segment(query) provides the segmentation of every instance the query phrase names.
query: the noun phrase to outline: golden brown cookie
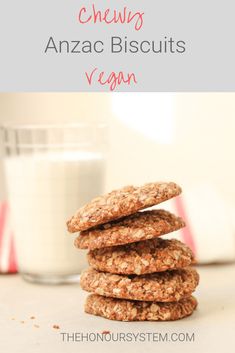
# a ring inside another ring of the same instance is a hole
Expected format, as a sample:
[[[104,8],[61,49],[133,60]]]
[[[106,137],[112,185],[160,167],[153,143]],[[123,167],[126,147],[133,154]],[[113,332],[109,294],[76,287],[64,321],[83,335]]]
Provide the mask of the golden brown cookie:
[[[177,230],[185,226],[185,222],[180,218],[165,210],[152,210],[150,211],[142,211],[118,220],[98,226],[90,230],[84,231],[75,239],[75,246],[81,249],[94,249],[125,244],[154,238]]]
[[[122,299],[117,299],[100,296],[101,295],[92,294],[87,297],[85,305],[85,312],[91,314],[103,317],[111,320],[126,321],[169,321],[181,319],[192,314],[197,306],[197,300],[192,296],[183,299],[177,302],[162,303],[156,302],[137,301],[133,301]]]
[[[89,292],[109,297],[124,299],[143,301],[173,302],[178,301],[185,297],[187,297],[192,294],[199,282],[199,276],[196,270],[190,267],[188,268],[144,275],[139,276],[135,275],[120,275],[102,272],[99,272],[91,268],[83,272],[80,279],[80,284],[83,289]]]
[[[74,216],[67,222],[68,230],[71,232],[75,232],[89,229],[96,226],[137,212],[137,211],[160,203],[178,195],[181,193],[181,188],[176,184],[172,182],[157,182],[155,183],[149,183],[140,187],[128,186],[111,192],[105,195],[96,198],[78,210]]]
[[[88,261],[91,267],[99,271],[121,274],[135,274],[139,275],[144,274],[182,268],[190,265],[195,261],[191,249],[185,244],[175,239],[167,239],[155,238],[149,240],[118,246],[92,250],[88,251]]]

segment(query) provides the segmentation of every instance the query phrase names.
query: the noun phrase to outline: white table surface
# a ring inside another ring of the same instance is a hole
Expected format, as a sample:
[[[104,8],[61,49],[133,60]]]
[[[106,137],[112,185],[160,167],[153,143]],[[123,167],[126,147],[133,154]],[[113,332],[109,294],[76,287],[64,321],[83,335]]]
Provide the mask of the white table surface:
[[[136,352],[163,352],[218,353],[235,352],[235,264],[226,265],[218,265],[198,267],[201,278],[200,286],[195,294],[199,301],[199,306],[196,312],[189,318],[173,322],[135,322],[131,323],[110,321],[102,318],[88,315],[83,312],[83,304],[86,294],[80,288],[78,284],[72,285],[53,286],[37,285],[26,283],[17,275],[0,275],[0,353],[11,353],[37,353],[98,352]],[[71,333],[80,332],[84,334],[88,332],[100,332],[109,331],[113,333],[139,333],[144,332],[165,334],[180,333],[189,333],[190,337],[194,332],[194,342],[106,342],[63,342],[61,332]],[[59,331],[53,328],[54,324],[60,325]],[[39,325],[38,329],[33,325]],[[34,320],[29,318],[35,316]]]

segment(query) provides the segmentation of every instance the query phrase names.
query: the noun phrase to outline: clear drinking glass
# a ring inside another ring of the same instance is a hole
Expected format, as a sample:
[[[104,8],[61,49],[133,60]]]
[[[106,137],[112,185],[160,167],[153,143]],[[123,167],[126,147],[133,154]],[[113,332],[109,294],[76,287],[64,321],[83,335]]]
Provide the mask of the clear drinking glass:
[[[7,190],[13,225],[18,268],[23,278],[32,282],[47,283],[60,283],[78,281],[80,271],[86,266],[85,253],[75,248],[73,243],[76,235],[67,234],[66,221],[73,215],[76,210],[94,197],[102,193],[103,189],[105,173],[105,154],[107,129],[104,124],[90,123],[71,125],[4,125],[2,129],[5,156],[4,163]]]

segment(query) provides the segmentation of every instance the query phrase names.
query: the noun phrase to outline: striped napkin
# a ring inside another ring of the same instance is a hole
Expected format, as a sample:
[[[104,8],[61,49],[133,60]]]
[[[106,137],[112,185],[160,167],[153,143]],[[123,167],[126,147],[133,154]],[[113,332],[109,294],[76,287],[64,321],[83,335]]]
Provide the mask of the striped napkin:
[[[7,202],[1,202],[0,205],[0,273],[15,273],[17,270],[15,253],[13,239],[13,233],[10,220],[10,215],[9,208]]]

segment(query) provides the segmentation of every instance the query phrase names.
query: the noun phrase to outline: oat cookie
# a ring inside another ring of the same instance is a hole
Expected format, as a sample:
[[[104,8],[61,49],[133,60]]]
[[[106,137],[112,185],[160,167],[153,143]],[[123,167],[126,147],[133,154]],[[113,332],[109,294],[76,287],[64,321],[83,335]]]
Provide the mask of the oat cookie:
[[[67,222],[68,230],[71,232],[75,232],[85,230],[110,221],[116,219],[135,213],[139,210],[155,205],[181,194],[181,188],[176,184],[172,182],[157,182],[155,183],[149,183],[140,187],[128,186],[111,192],[105,195],[96,198],[78,210],[74,216]]]
[[[98,226],[90,230],[84,231],[75,239],[75,246],[81,249],[94,249],[130,243],[154,238],[177,230],[185,226],[185,222],[180,218],[165,210],[152,210],[150,211],[142,211],[118,220]]]
[[[81,287],[86,291],[105,296],[110,297],[124,299],[143,301],[148,301],[169,302],[178,301],[192,294],[199,282],[199,276],[196,270],[190,267],[188,268],[144,275],[139,276],[133,275],[126,276],[102,272],[99,272],[91,268],[90,268],[82,273],[80,280]]]
[[[177,320],[185,317],[191,315],[196,308],[197,304],[197,300],[192,296],[183,299],[177,302],[162,303],[156,302],[133,301],[122,299],[117,299],[105,297],[93,294],[88,296],[85,305],[85,312],[91,314],[104,317],[111,320],[126,321],[168,321]]]
[[[175,239],[167,239],[155,238],[149,240],[118,246],[92,250],[88,251],[88,261],[91,267],[97,270],[105,272],[124,274],[135,274],[139,275],[148,273],[159,272],[174,269],[182,268],[188,266],[195,261],[191,249],[183,243]]]

